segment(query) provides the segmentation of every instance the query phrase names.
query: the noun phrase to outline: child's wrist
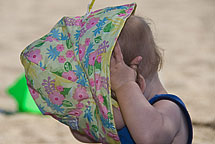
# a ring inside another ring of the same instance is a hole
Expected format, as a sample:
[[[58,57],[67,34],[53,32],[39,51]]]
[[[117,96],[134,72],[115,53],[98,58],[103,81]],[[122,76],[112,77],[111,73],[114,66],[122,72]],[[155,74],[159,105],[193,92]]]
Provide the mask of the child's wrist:
[[[116,94],[117,93],[121,91],[125,91],[123,90],[130,89],[128,88],[132,85],[139,85],[134,81],[129,81],[125,83],[120,86],[116,89],[114,90]]]

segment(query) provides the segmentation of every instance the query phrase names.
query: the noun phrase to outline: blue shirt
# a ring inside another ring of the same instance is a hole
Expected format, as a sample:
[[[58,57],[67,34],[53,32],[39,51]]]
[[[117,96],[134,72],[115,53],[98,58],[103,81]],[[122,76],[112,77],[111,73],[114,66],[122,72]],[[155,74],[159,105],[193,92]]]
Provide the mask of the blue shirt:
[[[188,139],[187,144],[191,144],[192,143],[193,135],[193,131],[191,119],[189,114],[185,106],[185,105],[180,98],[174,95],[168,94],[161,94],[159,95],[155,95],[151,100],[150,98],[149,103],[153,105],[155,103],[160,100],[169,100],[175,103],[180,107],[184,114],[187,121],[188,129]],[[118,133],[120,140],[121,144],[135,144],[135,143],[129,132],[128,128],[126,126],[124,127],[118,131]]]

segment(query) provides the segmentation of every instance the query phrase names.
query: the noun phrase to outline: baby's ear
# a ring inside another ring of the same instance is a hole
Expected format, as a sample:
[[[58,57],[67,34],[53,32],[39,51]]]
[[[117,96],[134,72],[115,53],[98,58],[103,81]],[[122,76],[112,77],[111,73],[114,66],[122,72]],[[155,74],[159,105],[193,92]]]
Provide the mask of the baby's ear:
[[[143,94],[144,92],[146,87],[146,83],[144,78],[140,73],[138,76],[137,82],[138,80],[138,84],[142,92]]]

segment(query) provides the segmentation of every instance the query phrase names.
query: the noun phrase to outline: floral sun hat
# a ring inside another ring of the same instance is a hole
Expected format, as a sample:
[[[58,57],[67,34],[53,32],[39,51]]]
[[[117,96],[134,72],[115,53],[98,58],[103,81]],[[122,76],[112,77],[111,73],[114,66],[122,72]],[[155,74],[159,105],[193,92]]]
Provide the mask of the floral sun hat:
[[[87,135],[93,139],[105,143],[120,143],[114,123],[112,106],[118,107],[118,103],[111,98],[110,73],[110,59],[117,39],[127,19],[135,10],[137,4],[133,3],[131,4],[113,7],[109,7],[92,12],[87,15],[74,17],[63,17],[48,34],[35,41],[26,48],[25,48],[21,54],[21,60],[25,69],[25,73],[29,90],[32,96],[40,110],[45,115],[50,115],[59,121],[82,133]]]

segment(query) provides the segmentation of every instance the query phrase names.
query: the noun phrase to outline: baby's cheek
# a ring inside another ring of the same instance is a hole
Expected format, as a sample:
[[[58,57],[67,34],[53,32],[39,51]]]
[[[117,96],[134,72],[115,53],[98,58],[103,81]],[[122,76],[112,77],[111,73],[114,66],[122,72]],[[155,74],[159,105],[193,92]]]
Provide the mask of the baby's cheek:
[[[113,106],[113,110],[115,125],[117,130],[122,129],[125,125],[122,115],[120,111],[121,110],[119,110]]]

